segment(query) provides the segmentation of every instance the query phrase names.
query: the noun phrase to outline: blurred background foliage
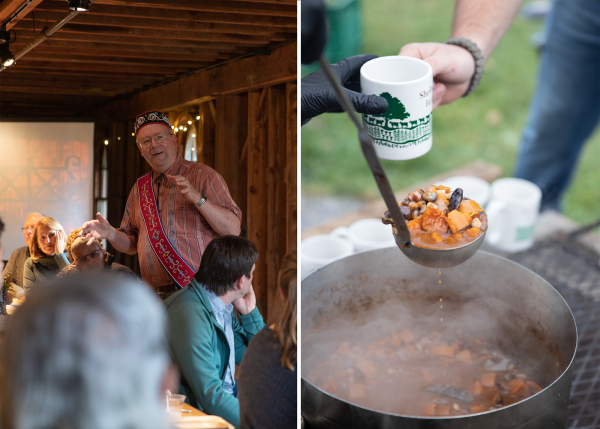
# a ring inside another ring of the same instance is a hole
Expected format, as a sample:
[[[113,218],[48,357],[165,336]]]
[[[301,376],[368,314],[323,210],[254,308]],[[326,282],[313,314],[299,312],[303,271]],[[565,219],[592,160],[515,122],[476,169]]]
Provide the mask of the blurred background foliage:
[[[449,105],[439,107],[434,111],[432,151],[422,157],[407,161],[382,161],[393,188],[397,190],[478,159],[482,159],[502,167],[504,176],[512,176],[519,147],[521,132],[526,120],[537,77],[539,54],[530,42],[532,36],[542,30],[543,22],[527,20],[519,14],[487,63],[482,83],[476,92]],[[303,195],[327,195],[370,199],[379,197],[376,186],[360,150],[355,129],[347,117],[341,114],[325,114],[310,121],[301,131],[301,185]],[[369,53],[381,56],[396,55],[404,44],[415,42],[444,42],[450,34],[454,2],[435,0],[363,0],[359,6],[362,39],[360,53]],[[600,158],[600,133],[597,129],[584,149],[573,182],[564,199],[564,214],[582,224],[597,220],[600,215],[600,170],[597,165]]]

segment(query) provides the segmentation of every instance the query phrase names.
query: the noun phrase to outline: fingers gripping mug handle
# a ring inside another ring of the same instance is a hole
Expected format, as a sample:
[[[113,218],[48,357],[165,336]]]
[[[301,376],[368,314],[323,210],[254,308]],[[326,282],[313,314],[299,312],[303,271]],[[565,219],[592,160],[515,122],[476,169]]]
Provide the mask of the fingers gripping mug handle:
[[[486,213],[488,220],[488,231],[485,239],[491,244],[495,246],[499,244],[504,230],[504,226],[506,217],[503,213],[508,207],[506,203],[499,201],[491,201],[486,208]]]

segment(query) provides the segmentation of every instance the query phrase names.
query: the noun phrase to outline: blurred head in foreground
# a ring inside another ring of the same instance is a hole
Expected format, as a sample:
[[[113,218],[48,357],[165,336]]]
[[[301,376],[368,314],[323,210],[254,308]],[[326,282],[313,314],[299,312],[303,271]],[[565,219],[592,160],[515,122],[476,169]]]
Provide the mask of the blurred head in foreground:
[[[161,429],[166,427],[162,401],[164,389],[173,387],[169,380],[174,376],[168,366],[168,356],[163,342],[164,322],[163,310],[152,294],[137,282],[102,275],[88,276],[78,275],[61,280],[35,291],[10,319],[0,351],[0,427],[7,429],[47,429],[51,428],[96,429]]]

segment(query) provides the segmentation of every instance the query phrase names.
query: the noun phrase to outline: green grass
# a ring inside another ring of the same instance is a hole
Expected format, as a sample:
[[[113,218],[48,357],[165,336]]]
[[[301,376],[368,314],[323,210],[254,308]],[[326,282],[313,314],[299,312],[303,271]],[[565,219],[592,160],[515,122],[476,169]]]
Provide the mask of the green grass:
[[[517,17],[488,62],[482,83],[473,95],[434,110],[432,151],[422,157],[407,161],[382,161],[394,189],[400,189],[432,176],[461,166],[479,158],[501,166],[506,177],[513,174],[522,127],[525,123],[537,75],[538,55],[529,43],[530,37],[541,29],[541,24]],[[360,150],[355,130],[347,117],[340,114],[326,114],[312,120],[301,129],[301,166],[302,192],[310,194],[327,194],[353,197],[378,198],[378,191]],[[363,34],[363,52],[376,54],[380,56],[395,55],[404,44],[412,42],[442,42],[449,37],[454,2],[434,0],[368,0],[362,2]],[[564,211],[567,216],[583,224],[597,219],[600,215],[600,201],[596,188],[600,180],[600,170],[596,167],[600,156],[600,134],[597,130],[584,150],[574,181],[565,197]]]

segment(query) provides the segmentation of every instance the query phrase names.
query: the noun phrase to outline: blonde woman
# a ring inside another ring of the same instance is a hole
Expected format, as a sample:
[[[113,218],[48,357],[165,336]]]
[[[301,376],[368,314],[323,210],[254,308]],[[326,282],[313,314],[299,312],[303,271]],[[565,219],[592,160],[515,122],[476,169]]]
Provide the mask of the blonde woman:
[[[50,217],[45,217],[38,222],[35,228],[31,241],[30,247],[31,257],[25,262],[23,279],[25,295],[29,294],[39,281],[52,279],[59,271],[70,263],[65,250],[67,237],[61,223]]]
[[[238,382],[238,396],[240,409],[241,429],[281,429],[297,427],[297,373],[296,369],[297,331],[297,307],[296,256],[294,252],[284,256],[278,278],[278,287],[283,304],[277,323],[264,328],[253,337],[248,346],[240,367],[240,376]]]

